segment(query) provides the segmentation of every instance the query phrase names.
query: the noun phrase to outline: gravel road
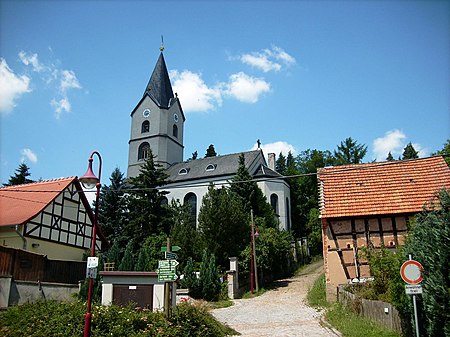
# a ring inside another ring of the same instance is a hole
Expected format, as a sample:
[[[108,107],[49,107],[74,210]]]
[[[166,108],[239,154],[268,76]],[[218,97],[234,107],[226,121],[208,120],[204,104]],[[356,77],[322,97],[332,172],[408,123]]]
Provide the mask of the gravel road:
[[[212,310],[212,313],[218,320],[228,325],[237,331],[243,336],[261,337],[272,336],[276,337],[299,336],[308,336],[332,337],[341,336],[340,332],[331,329],[321,318],[324,313],[306,305],[306,293],[323,270],[323,262],[320,261],[310,265],[300,274],[292,278],[279,281],[276,288],[267,292],[260,296],[254,298],[234,300],[234,305],[230,307]]]

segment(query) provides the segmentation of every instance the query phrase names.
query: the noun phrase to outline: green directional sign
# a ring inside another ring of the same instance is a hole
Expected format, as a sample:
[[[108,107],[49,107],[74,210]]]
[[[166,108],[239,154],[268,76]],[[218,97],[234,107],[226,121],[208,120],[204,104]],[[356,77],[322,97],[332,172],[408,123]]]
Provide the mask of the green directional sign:
[[[176,253],[172,252],[166,252],[168,251],[164,252],[165,254],[165,259],[169,260],[173,259],[174,260],[178,259],[178,257]]]
[[[181,247],[174,245],[176,246],[172,246],[171,249],[172,252],[176,252],[182,249],[181,248]],[[161,247],[161,252],[165,252],[167,251],[167,247],[165,246],[163,247]]]
[[[171,259],[169,260],[159,260],[158,263],[158,281],[163,282],[169,282],[177,280],[178,276],[176,274],[176,266],[179,265],[179,262],[175,260]]]

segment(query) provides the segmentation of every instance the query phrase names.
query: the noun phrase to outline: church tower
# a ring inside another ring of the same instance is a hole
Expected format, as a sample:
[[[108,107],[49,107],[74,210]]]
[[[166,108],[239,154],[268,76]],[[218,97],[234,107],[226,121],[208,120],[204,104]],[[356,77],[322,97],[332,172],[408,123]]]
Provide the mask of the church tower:
[[[183,162],[183,138],[185,117],[178,98],[173,92],[165,62],[163,54],[163,47],[161,47],[161,52],[150,79],[141,99],[131,113],[131,133],[129,143],[129,152],[127,177],[134,177],[140,174],[140,168],[148,157],[150,148],[154,156],[156,156],[155,161],[166,168],[175,163]]]

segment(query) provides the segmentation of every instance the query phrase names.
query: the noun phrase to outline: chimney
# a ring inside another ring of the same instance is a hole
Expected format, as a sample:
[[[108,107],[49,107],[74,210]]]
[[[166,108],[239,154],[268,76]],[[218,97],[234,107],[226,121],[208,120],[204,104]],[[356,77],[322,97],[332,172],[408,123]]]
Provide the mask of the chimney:
[[[268,166],[270,169],[275,171],[275,153],[268,153]]]

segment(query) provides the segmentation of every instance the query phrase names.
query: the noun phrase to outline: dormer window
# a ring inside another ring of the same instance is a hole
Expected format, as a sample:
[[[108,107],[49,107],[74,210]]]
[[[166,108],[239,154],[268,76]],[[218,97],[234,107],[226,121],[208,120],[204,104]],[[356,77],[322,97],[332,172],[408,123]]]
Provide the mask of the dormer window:
[[[216,169],[216,165],[213,164],[209,164],[206,168],[205,170],[208,171],[214,171]]]
[[[187,174],[189,170],[185,168],[183,168],[179,170],[178,175],[185,175]]]

